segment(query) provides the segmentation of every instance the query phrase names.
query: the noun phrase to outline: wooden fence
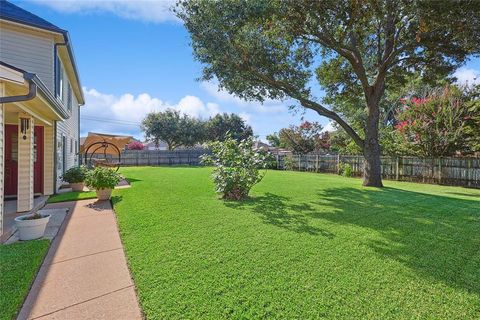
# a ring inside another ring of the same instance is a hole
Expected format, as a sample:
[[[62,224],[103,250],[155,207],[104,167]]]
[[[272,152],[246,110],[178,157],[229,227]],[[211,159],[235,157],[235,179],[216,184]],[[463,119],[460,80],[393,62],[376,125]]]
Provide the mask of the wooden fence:
[[[382,175],[385,179],[460,186],[480,188],[480,158],[420,158],[404,156],[400,157],[382,157]],[[294,170],[333,173],[337,174],[339,170],[339,164],[350,164],[353,176],[362,176],[364,161],[363,156],[351,155],[276,155],[276,168],[280,170]],[[121,166],[150,166],[173,165],[201,165],[200,156],[210,151],[205,149],[195,150],[158,151],[150,150],[128,150],[121,153]],[[94,156],[91,158],[104,158],[103,154]]]
[[[120,166],[150,166],[173,165],[193,165],[191,166],[201,165],[200,160],[200,156],[209,152],[208,150],[198,149],[192,150],[177,150],[173,151],[159,150],[126,150],[121,152]],[[118,157],[116,156],[99,154],[95,154],[90,157],[93,158],[103,159],[107,158],[113,162],[118,162]],[[86,164],[83,156],[82,158],[82,163],[91,166],[90,162],[89,164],[90,154],[87,158],[87,162]]]
[[[400,157],[382,157],[382,176],[386,179],[417,182],[480,188],[480,158],[422,158],[402,156]],[[294,170],[320,172],[339,173],[339,164],[350,164],[353,176],[361,176],[363,172],[364,162],[363,156],[340,155],[277,155],[276,158],[277,169],[284,170]]]

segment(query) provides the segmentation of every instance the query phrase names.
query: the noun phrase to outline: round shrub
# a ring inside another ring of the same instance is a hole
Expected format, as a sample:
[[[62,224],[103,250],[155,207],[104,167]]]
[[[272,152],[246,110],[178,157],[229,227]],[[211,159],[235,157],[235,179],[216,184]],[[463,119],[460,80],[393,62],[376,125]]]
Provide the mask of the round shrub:
[[[63,176],[62,175],[62,179],[66,182],[71,183],[79,183],[84,182],[85,178],[86,178],[87,168],[84,166],[81,166],[77,167],[73,167],[67,170]]]
[[[96,190],[107,189],[113,189],[118,183],[121,179],[121,176],[117,172],[112,169],[104,167],[97,167],[92,170],[88,171],[86,176],[85,183],[88,187]]]
[[[253,138],[248,138],[239,142],[230,137],[223,141],[215,141],[208,144],[213,154],[201,156],[203,164],[214,165],[212,177],[216,186],[216,192],[223,194],[223,199],[230,200],[241,200],[247,198],[250,190],[254,185],[261,181],[263,174],[259,171],[265,168],[267,156],[265,152],[258,150],[253,147]]]

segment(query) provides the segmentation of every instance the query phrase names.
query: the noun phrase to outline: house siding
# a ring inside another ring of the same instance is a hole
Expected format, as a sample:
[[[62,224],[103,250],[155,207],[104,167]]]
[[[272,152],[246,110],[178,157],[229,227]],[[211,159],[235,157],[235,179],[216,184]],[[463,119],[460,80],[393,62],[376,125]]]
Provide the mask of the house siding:
[[[20,212],[28,211],[33,208],[34,176],[34,126],[35,124],[34,119],[26,115],[22,115],[22,117],[30,119],[30,126],[26,133],[26,139],[18,139],[18,181],[17,204],[17,211]],[[18,125],[18,137],[22,137],[21,127],[22,126]]]
[[[53,54],[54,42],[53,36],[46,33],[35,32],[17,27],[12,27],[6,24],[2,24],[0,31],[0,60],[28,72],[36,74],[51,92],[54,92],[54,58]]]
[[[4,203],[4,147],[4,104],[0,104],[0,237],[3,233],[3,225]],[[0,96],[5,96],[5,87],[4,83],[0,83]]]
[[[65,160],[66,165],[65,170],[78,165],[78,157],[76,153],[76,145],[79,140],[79,107],[77,99],[72,92],[71,101],[72,99],[72,106],[69,119],[63,121],[59,121],[56,123],[57,133],[56,140],[57,138],[57,150],[56,154],[57,160],[57,176],[56,191],[61,186],[62,180],[61,178],[64,172],[63,163],[63,137],[66,137],[66,162]],[[63,94],[62,99],[68,111],[67,101],[68,99],[67,92],[70,82],[67,80],[63,82]],[[64,70],[64,79],[68,79]]]

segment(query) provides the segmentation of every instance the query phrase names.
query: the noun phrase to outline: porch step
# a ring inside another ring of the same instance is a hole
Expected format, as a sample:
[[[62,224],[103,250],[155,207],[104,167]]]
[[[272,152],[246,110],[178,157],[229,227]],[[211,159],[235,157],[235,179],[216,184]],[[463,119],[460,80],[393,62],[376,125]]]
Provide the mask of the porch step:
[[[71,192],[73,191],[73,189],[68,187],[64,187],[60,188],[57,192],[59,194]]]

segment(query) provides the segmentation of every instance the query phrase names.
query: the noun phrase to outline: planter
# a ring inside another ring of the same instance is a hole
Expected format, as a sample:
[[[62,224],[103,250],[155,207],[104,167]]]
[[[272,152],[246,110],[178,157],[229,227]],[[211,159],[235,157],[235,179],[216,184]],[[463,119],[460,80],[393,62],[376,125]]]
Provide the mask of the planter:
[[[111,198],[112,190],[113,189],[98,189],[100,190],[96,190],[96,193],[98,200],[109,200]]]
[[[38,213],[43,216],[42,218],[29,220],[24,220],[24,218],[32,216],[31,214],[25,215],[20,216],[15,218],[15,222],[17,227],[19,231],[19,236],[20,240],[31,240],[41,238],[44,234],[45,229],[51,215],[47,214],[43,215],[41,209]]]
[[[78,182],[80,183],[70,183],[69,185],[72,189],[72,191],[83,191],[84,187],[84,183],[82,182]]]

